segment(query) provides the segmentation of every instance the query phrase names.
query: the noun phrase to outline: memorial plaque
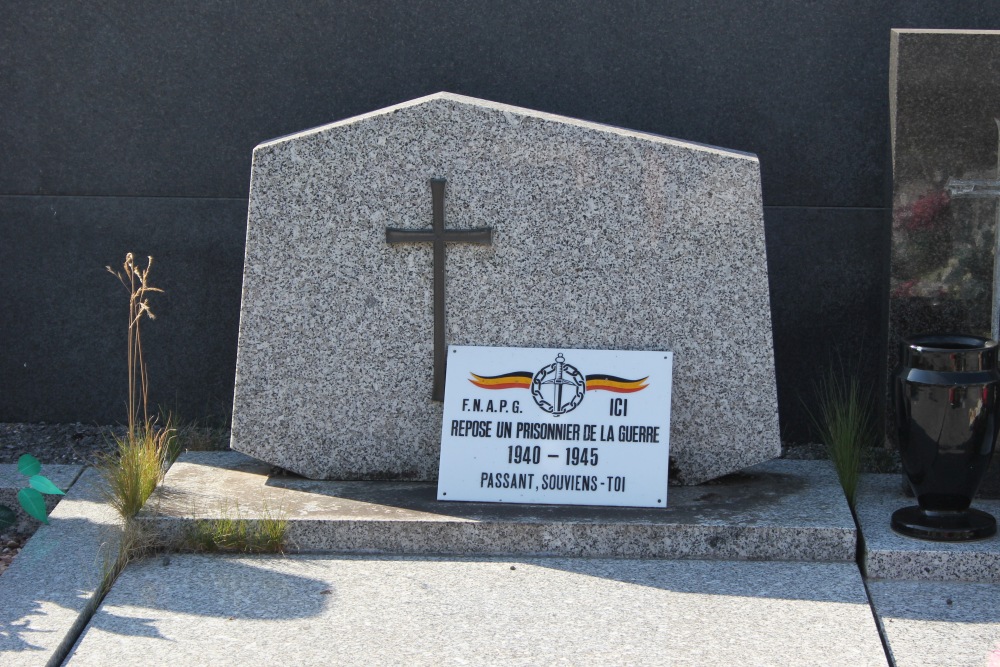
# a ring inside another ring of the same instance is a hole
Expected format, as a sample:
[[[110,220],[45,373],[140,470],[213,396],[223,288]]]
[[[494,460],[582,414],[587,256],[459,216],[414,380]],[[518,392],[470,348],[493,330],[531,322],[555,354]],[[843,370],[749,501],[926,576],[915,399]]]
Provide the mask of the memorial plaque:
[[[672,352],[621,351],[453,346],[448,350],[448,367],[441,438],[442,446],[437,499],[441,500],[587,505],[666,507],[667,500],[672,364]]]

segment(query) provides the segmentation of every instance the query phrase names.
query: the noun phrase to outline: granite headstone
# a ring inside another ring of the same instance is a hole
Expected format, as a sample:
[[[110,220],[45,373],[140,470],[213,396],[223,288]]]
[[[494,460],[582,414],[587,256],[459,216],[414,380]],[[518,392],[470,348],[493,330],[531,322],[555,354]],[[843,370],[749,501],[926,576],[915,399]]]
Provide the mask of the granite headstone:
[[[774,457],[780,453],[759,165],[755,156],[446,93],[440,93],[261,144],[253,156],[232,438],[233,449],[314,479],[435,479],[439,465],[441,403],[434,400],[436,314],[446,343],[460,345],[670,350],[674,353],[670,476],[673,483],[699,483]],[[432,218],[455,240],[433,244]]]
[[[907,336],[925,333],[964,333],[997,338],[1000,318],[1000,265],[996,262],[1000,214],[1000,31],[932,30],[892,30],[890,57],[890,111],[893,165],[893,207],[888,352],[890,373],[898,361],[899,340]],[[980,493],[994,497],[1000,496],[1000,457],[996,457]]]

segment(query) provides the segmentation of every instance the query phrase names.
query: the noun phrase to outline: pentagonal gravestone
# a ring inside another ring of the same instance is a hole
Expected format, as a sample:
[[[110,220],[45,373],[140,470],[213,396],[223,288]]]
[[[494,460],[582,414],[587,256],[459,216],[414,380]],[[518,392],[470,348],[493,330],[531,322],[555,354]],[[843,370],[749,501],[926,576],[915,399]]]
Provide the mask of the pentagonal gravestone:
[[[444,344],[564,348],[672,350],[674,362],[670,457],[672,482],[699,483],[774,457],[780,453],[759,168],[754,156],[446,93],[441,93],[261,144],[254,150],[232,436],[233,449],[316,479],[435,479],[440,445],[441,403],[434,400],[436,358]]]

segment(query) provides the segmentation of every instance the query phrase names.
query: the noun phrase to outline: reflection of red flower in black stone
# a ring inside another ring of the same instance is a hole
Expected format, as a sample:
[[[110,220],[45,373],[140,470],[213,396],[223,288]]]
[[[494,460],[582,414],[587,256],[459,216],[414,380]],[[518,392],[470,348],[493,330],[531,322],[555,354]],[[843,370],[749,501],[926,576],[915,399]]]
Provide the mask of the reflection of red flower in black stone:
[[[936,216],[950,204],[950,197],[947,191],[941,191],[920,197],[913,204],[895,209],[893,219],[894,227],[906,229],[908,231],[917,231],[929,229],[933,226]]]
[[[916,283],[916,279],[911,279],[900,283],[892,290],[891,297],[894,298],[909,297],[913,288]]]

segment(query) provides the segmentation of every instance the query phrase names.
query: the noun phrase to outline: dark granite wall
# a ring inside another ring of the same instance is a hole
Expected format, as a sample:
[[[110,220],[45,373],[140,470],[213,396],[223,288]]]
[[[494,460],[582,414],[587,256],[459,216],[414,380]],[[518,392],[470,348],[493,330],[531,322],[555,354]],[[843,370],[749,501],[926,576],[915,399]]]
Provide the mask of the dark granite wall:
[[[675,0],[671,2],[503,0],[483,3],[462,0],[389,2],[28,2],[0,1],[0,376],[0,421],[118,421],[125,416],[125,294],[103,266],[120,263],[126,251],[156,256],[155,279],[168,292],[156,301],[158,319],[146,328],[154,398],[191,419],[224,415],[231,400],[251,149],[263,140],[443,90],[756,153],[761,157],[782,429],[793,441],[808,438],[805,410],[815,373],[836,357],[858,365],[865,380],[877,384],[884,375],[887,234],[888,34],[891,27],[1000,29],[1000,2]]]

